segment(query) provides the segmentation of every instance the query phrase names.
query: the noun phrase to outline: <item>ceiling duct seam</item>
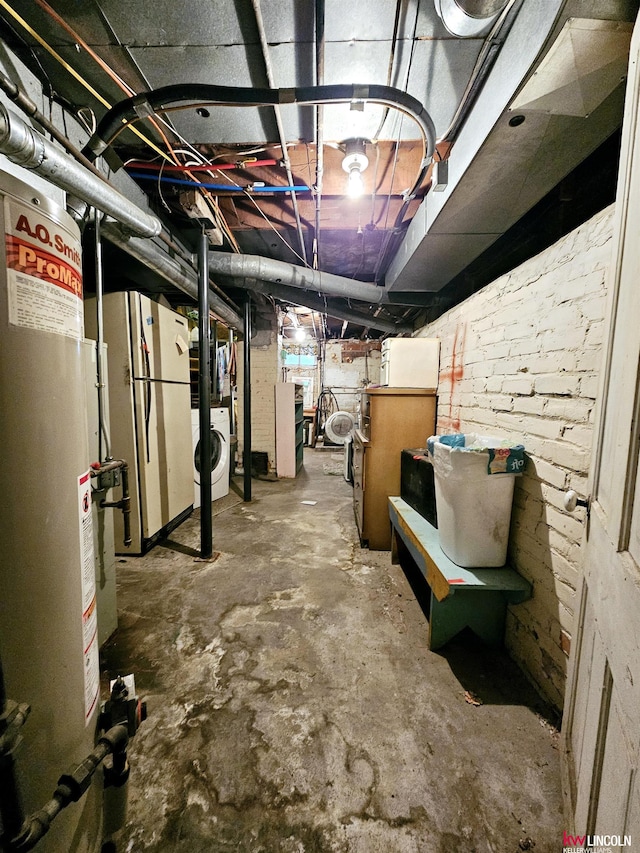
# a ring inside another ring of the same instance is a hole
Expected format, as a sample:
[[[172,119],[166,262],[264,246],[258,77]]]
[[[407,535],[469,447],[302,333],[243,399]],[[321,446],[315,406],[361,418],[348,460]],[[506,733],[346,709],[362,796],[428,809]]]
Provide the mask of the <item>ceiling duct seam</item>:
[[[269,86],[274,87],[274,78],[269,51],[269,47],[260,5],[260,0],[252,0],[253,7],[259,34],[261,48],[267,79]],[[274,105],[274,112],[280,145],[282,152],[282,161],[286,171],[288,184],[292,186],[294,182],[291,166],[291,162],[288,153],[281,112],[278,105]],[[297,198],[295,191],[290,191],[290,197],[296,223],[296,228],[303,260],[307,264],[306,248]]]

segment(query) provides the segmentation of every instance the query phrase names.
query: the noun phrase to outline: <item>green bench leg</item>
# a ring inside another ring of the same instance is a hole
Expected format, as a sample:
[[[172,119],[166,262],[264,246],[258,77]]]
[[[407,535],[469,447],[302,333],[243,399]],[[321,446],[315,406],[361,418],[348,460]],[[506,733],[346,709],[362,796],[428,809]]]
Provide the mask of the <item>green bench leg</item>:
[[[434,650],[440,648],[467,626],[489,645],[501,645],[503,641],[506,609],[506,600],[501,591],[466,591],[457,589],[442,601],[438,601],[432,592],[428,640],[429,649]]]

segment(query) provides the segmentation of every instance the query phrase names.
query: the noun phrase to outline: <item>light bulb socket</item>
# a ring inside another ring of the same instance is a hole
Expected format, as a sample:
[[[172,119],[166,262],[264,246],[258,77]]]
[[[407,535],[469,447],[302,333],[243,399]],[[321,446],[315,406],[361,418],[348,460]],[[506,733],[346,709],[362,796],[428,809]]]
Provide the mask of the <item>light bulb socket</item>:
[[[366,140],[360,138],[348,139],[344,144],[345,154],[342,163],[342,169],[350,175],[354,168],[361,172],[368,168],[369,161],[366,155]]]

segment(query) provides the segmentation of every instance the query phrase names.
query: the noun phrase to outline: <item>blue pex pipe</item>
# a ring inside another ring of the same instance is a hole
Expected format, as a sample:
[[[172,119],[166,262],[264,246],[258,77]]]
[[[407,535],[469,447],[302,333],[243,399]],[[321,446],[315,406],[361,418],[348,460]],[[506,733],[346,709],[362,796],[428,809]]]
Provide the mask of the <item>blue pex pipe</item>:
[[[132,171],[127,174],[133,178],[171,184],[188,186],[194,188],[200,187],[219,191],[238,192],[242,193],[247,192],[257,193],[262,192],[309,192],[310,188],[305,185],[281,186],[256,186],[238,187],[228,184],[219,184],[204,182],[196,182],[183,179],[150,175],[146,173]]]

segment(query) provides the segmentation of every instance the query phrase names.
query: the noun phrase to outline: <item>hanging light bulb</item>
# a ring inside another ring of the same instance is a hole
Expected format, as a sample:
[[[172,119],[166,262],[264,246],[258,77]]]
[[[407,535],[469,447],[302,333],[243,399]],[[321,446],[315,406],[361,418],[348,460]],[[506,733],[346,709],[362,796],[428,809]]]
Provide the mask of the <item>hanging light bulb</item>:
[[[361,170],[358,165],[353,165],[349,171],[347,189],[347,195],[351,198],[358,198],[364,193],[364,183]]]
[[[346,141],[345,146],[345,156],[342,162],[342,168],[348,174],[347,191],[347,195],[352,198],[356,198],[362,195],[364,191],[364,183],[362,173],[367,167],[369,162],[365,152],[366,147],[366,143],[364,139],[351,139]]]
[[[294,337],[297,342],[303,342],[306,338],[306,332],[301,326],[295,329]]]

